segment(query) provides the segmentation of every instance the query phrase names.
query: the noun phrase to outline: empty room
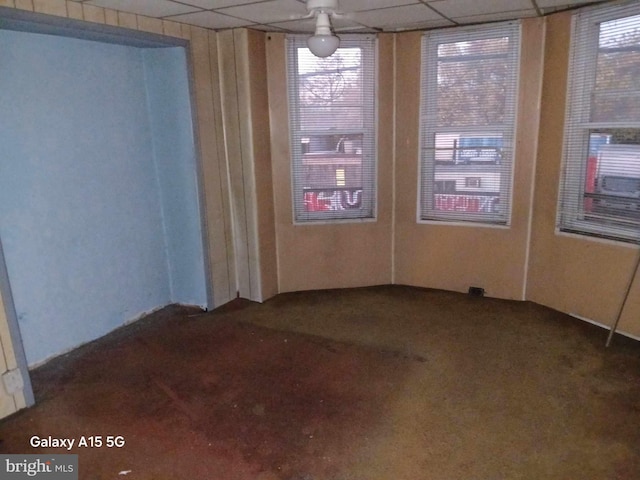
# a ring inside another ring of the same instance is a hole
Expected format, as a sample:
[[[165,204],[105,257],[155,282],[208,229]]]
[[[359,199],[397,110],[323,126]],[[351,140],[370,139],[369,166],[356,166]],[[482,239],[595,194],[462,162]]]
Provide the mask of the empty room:
[[[270,480],[637,479],[640,473],[640,2],[573,0],[0,0],[0,455],[0,478]]]

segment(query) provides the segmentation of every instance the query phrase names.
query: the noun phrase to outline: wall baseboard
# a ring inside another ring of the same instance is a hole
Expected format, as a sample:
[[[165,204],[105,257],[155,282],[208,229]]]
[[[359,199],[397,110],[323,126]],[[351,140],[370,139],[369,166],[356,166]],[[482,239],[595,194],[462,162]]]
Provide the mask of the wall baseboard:
[[[611,327],[591,319],[584,317],[574,313],[569,313],[570,316],[602,328],[609,331]],[[615,334],[619,334],[637,341],[640,341],[640,337],[636,336],[620,330],[616,330]]]

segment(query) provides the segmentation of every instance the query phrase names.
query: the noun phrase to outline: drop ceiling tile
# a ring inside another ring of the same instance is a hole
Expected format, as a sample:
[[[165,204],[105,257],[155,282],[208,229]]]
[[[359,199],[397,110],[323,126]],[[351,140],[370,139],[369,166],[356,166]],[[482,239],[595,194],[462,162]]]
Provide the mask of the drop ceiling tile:
[[[525,10],[506,12],[490,13],[492,14],[475,15],[460,17],[456,17],[455,21],[461,24],[473,24],[500,21],[504,21],[537,16],[537,11],[533,9]]]
[[[348,15],[349,18],[358,23],[372,27],[379,27],[385,29],[410,28],[415,28],[414,25],[429,23],[434,21],[449,24],[445,19],[423,4],[410,5],[360,12],[356,12]]]
[[[88,0],[86,4],[122,11],[137,14],[158,18],[168,16],[192,12],[198,10],[198,8],[167,0],[138,0],[134,1],[128,0]]]
[[[315,29],[315,20],[311,18],[306,19],[302,19],[292,20],[284,22],[276,22],[269,24],[275,27],[291,32],[308,33],[313,33]]]
[[[339,4],[338,10],[345,13],[384,8],[421,3],[416,0],[342,0]]]
[[[216,30],[218,29],[233,28],[248,26],[252,26],[253,22],[236,18],[210,11],[201,11],[197,12],[169,17],[168,20],[172,20],[174,21]]]
[[[598,0],[339,0],[339,12],[344,14],[333,17],[332,24],[336,32],[398,31],[435,28],[453,25],[449,19],[461,24],[486,22],[534,16],[535,3],[544,14],[576,6],[583,6]],[[72,0],[75,6],[79,3],[152,17],[167,18],[180,22],[218,30],[245,26],[267,31],[314,32],[314,20],[301,20],[307,13],[305,0]]]
[[[529,0],[477,0],[471,1],[449,0],[441,0],[439,1],[430,2],[430,5],[447,17],[455,19],[458,17],[463,17],[514,11],[525,11],[533,8],[533,3]]]
[[[296,0],[273,0],[264,2],[238,6],[221,9],[218,11],[229,15],[250,20],[256,23],[272,23],[281,22],[298,19],[304,16],[308,13],[305,5]]]
[[[334,16],[331,20],[332,26],[335,31],[342,31],[352,29],[355,31],[361,32],[366,29],[366,30],[371,31],[369,27],[356,22],[352,15],[348,14],[344,15],[338,15]]]
[[[251,3],[255,3],[257,0],[180,0],[180,3],[182,3],[198,7],[205,9],[215,9],[245,4]]]
[[[334,32],[338,33],[342,32],[345,33],[349,32],[354,33],[373,33],[378,31],[367,26],[359,24],[353,21],[350,15],[336,15],[331,18],[331,22]],[[275,27],[289,32],[300,33],[313,33],[315,29],[315,18],[305,18],[284,22],[278,22],[270,24]]]
[[[390,31],[397,32],[415,30],[429,30],[438,28],[455,26],[456,24],[449,20],[442,18],[443,19],[422,21],[413,23],[407,23],[401,26],[391,28],[386,26],[383,31]]]
[[[362,34],[379,33],[380,30],[372,28],[362,25],[350,25],[352,26],[341,28],[339,27],[334,29],[334,32],[339,36],[353,33],[358,34]]]
[[[280,28],[276,27],[272,24],[256,24],[248,27],[249,28],[254,30],[258,30],[262,31],[266,33],[289,33],[284,30]]]
[[[593,0],[537,0],[537,3],[540,8],[559,7],[563,7],[563,8],[580,5],[587,3],[593,3]]]

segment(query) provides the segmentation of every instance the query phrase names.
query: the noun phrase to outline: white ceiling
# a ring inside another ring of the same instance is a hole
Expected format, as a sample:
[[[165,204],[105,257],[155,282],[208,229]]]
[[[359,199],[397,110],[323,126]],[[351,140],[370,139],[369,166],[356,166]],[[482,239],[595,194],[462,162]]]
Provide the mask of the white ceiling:
[[[333,16],[332,23],[336,32],[365,32],[425,29],[538,16],[565,9],[592,3],[600,3],[595,0],[339,0],[340,15]],[[268,31],[299,32],[313,32],[314,21],[304,17],[307,13],[305,0],[73,0],[86,4],[218,30],[239,27],[245,27]]]

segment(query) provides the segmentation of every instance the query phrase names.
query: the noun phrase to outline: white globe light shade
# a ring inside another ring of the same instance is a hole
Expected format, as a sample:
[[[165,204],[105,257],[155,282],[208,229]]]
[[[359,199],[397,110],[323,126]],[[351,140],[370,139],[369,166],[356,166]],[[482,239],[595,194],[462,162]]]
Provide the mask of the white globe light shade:
[[[315,56],[324,58],[333,54],[337,49],[339,45],[339,38],[334,35],[317,35],[312,36],[307,39],[307,45],[309,49]]]

